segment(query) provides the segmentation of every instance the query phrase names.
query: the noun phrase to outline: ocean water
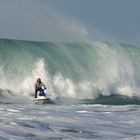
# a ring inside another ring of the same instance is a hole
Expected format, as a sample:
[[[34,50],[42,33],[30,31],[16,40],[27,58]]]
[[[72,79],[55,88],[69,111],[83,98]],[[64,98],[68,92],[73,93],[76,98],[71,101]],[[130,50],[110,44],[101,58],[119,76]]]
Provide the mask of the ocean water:
[[[111,140],[113,139],[118,140],[118,139],[123,140],[140,140],[140,121],[139,117],[140,113],[140,109],[138,105],[113,106],[111,105],[98,105],[100,104],[92,105],[38,105],[30,104],[26,105],[20,104],[0,104],[0,111],[1,115],[0,120],[0,139],[3,140],[33,140],[74,140],[79,139],[84,140],[88,139]]]
[[[0,112],[0,140],[75,140],[79,139],[84,140],[89,139],[110,140],[114,139],[127,140],[140,140],[140,107],[139,89],[140,81],[140,48],[125,44],[118,44],[103,42],[70,43],[54,43],[36,42],[24,41],[1,39],[0,42]],[[47,86],[47,96],[52,99],[52,103],[43,105],[36,105],[33,103],[34,95],[34,83],[39,76]]]

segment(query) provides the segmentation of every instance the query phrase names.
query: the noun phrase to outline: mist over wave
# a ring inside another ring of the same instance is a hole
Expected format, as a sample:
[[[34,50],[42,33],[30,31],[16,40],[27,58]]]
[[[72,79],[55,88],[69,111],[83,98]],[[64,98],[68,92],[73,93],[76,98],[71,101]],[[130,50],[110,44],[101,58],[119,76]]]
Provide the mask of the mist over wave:
[[[11,97],[16,101],[22,100],[23,102],[28,99],[30,103],[31,99],[32,100],[34,92],[34,83],[37,77],[41,77],[43,82],[47,85],[47,89],[48,95],[52,98],[60,96],[65,98],[86,99],[97,99],[100,95],[107,96],[114,94],[132,97],[139,97],[140,73],[140,49],[136,47],[124,44],[117,44],[101,42],[72,43],[53,43],[37,42],[23,41],[0,39],[0,76],[1,74],[0,83],[0,90],[1,88],[0,97],[1,100],[7,99],[11,99]]]

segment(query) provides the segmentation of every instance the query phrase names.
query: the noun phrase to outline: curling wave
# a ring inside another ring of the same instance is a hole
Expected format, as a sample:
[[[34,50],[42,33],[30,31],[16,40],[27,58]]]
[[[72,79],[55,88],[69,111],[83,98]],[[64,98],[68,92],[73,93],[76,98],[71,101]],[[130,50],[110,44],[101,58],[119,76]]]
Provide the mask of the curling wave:
[[[22,41],[16,40],[0,39],[0,76],[1,74],[0,83],[0,88],[2,89],[0,92],[0,97],[3,101],[3,96],[11,98],[11,94],[16,99],[18,96],[18,101],[20,96],[25,97],[32,99],[33,94],[34,90],[34,83],[37,77],[41,77],[46,84],[48,88],[47,89],[48,95],[52,98],[58,97],[58,96],[66,98],[83,99],[96,99],[101,96],[119,95],[129,97],[134,97],[139,98],[140,72],[140,48],[124,44],[120,44],[101,42],[72,43],[50,43],[40,42]],[[117,100],[114,98],[111,100]]]

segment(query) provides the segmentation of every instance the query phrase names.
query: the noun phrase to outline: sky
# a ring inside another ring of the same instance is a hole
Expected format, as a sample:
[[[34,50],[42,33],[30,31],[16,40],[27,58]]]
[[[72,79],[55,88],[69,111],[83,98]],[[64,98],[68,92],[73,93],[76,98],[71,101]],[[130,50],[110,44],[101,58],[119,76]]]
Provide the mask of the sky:
[[[0,0],[0,38],[17,39],[23,40],[44,41],[55,41],[59,42],[74,41],[86,41],[90,40],[115,42],[124,43],[140,46],[140,0]]]

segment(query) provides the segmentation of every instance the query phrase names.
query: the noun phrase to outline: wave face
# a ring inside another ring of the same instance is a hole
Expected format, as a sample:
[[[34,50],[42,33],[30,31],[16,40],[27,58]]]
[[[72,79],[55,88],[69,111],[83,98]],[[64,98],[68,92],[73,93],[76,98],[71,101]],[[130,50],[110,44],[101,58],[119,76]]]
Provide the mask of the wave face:
[[[37,77],[41,77],[43,82],[47,85],[48,89],[48,93],[52,98],[55,97],[60,96],[68,98],[85,99],[93,99],[97,98],[101,95],[105,96],[109,96],[113,94],[139,98],[140,94],[139,92],[140,82],[140,48],[124,44],[117,44],[101,42],[72,43],[52,43],[38,42],[22,41],[2,39],[0,41],[0,90],[0,96],[2,100],[5,98],[13,97],[13,101],[16,98],[22,98],[27,95],[28,98],[32,98],[34,90],[33,87]]]

